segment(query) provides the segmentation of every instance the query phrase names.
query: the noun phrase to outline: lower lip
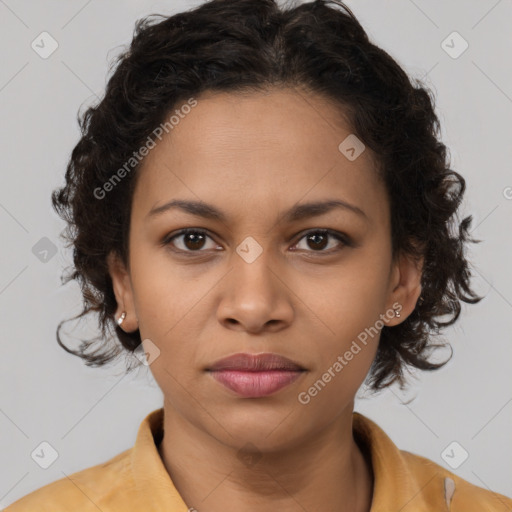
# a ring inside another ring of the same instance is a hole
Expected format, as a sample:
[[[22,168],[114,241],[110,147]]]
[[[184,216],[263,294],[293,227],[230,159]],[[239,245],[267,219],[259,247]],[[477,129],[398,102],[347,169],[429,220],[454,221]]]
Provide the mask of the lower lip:
[[[269,371],[260,371],[254,372],[248,371],[226,370],[219,370],[210,372],[215,379],[222,384],[239,395],[248,398],[254,398],[268,396],[280,390],[298,379],[304,372],[300,371],[273,370]]]

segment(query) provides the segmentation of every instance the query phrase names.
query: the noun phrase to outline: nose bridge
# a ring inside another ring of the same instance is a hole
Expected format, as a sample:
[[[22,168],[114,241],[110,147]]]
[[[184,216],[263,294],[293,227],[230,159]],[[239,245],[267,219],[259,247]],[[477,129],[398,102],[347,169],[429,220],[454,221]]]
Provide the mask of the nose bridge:
[[[219,321],[231,325],[235,323],[244,327],[248,330],[256,331],[262,328],[265,324],[286,323],[291,321],[293,310],[287,291],[287,287],[282,283],[279,277],[278,260],[275,256],[275,251],[270,245],[270,237],[261,236],[258,241],[255,237],[247,236],[236,247],[232,257],[232,269],[228,274],[218,310]]]
[[[270,300],[269,293],[272,294],[277,285],[276,281],[276,259],[274,256],[274,248],[271,247],[270,237],[259,236],[258,240],[252,236],[246,236],[238,245],[233,256],[233,285],[236,287],[238,294],[244,294],[246,291],[253,294],[257,293],[267,295],[264,300]]]

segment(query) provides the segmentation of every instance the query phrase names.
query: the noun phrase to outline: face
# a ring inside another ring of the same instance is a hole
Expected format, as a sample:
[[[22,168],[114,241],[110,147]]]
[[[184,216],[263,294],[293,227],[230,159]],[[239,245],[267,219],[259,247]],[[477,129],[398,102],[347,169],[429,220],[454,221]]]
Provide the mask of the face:
[[[149,366],[165,397],[165,407],[171,407],[182,421],[233,447],[249,440],[261,448],[286,447],[313,436],[344,413],[351,413],[356,392],[364,380],[377,351],[381,325],[393,326],[404,320],[413,309],[420,292],[420,269],[405,257],[392,261],[389,203],[384,185],[378,178],[369,148],[350,160],[338,147],[353,132],[333,106],[319,96],[287,89],[275,89],[270,92],[245,94],[207,93],[197,98],[197,105],[150,151],[141,168],[133,200],[129,244],[129,268],[125,268],[112,258],[109,262],[120,313],[128,311],[122,328],[134,331],[138,326],[147,351],[158,355]],[[207,369],[220,359],[239,353],[275,353],[294,361],[304,369],[293,382],[268,396],[244,397],[217,381]],[[179,205],[151,213],[171,201],[177,201],[209,204],[205,210]],[[338,206],[309,208],[305,205],[338,201]],[[393,316],[393,305],[401,311],[400,319]]]

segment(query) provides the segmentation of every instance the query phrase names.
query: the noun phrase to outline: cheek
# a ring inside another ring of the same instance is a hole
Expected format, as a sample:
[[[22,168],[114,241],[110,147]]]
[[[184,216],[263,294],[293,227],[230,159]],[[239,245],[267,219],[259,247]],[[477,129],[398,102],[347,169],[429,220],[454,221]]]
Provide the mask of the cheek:
[[[371,271],[365,263],[359,268],[343,268],[320,286],[315,286],[308,294],[308,308],[323,322],[327,345],[341,345],[341,348],[365,330],[374,327],[381,314],[385,314],[387,283],[386,278],[387,270],[379,270],[374,266]]]
[[[310,374],[297,391],[297,407],[304,412],[303,421],[310,428],[316,428],[318,422],[328,424],[343,411],[350,407],[353,402],[358,390],[365,380],[374,358],[377,343],[364,345],[357,340],[353,343],[339,342],[336,347],[329,347],[330,353],[327,357],[323,358],[323,364]]]
[[[309,294],[308,306],[316,319],[316,344],[319,365],[316,369],[317,378],[330,369],[337,375],[333,381],[340,383],[344,378],[362,382],[377,352],[381,332],[385,320],[391,318],[390,313],[385,310],[386,300],[388,268],[382,259],[361,256],[360,258],[355,258],[352,264],[341,268],[316,291]],[[336,383],[328,387],[337,387]],[[342,362],[337,361],[340,355]]]
[[[136,248],[132,254],[131,261],[132,283],[137,311],[141,319],[144,332],[140,332],[146,337],[163,340],[171,333],[174,326],[183,318],[190,307],[189,303],[194,297],[194,284],[186,282],[179,266],[172,263],[164,248],[149,245],[146,241],[139,244],[132,244]]]
[[[322,339],[317,348],[320,354],[319,363],[314,372],[316,378],[321,378],[325,374],[324,381],[335,381],[339,384],[346,379],[350,382],[356,383],[356,389],[364,379],[377,351],[382,327],[378,321],[366,324],[352,320],[348,322],[341,322],[337,327],[336,334]],[[336,379],[332,378],[335,373]]]
[[[300,404],[306,405],[333,412],[343,410],[353,399],[366,377],[377,352],[380,335],[380,331],[376,329],[365,329],[361,330],[355,325],[340,324],[335,336],[323,338],[317,346],[319,356],[318,363],[299,390],[298,400]]]
[[[150,365],[157,381],[163,380],[169,385],[173,385],[169,373],[184,382],[193,377],[193,369],[197,367],[197,361],[203,361],[199,341],[203,338],[205,325],[212,317],[211,296],[207,294],[215,285],[220,277],[214,272],[198,273],[197,267],[177,264],[166,253],[165,249],[141,249],[132,257],[132,281],[136,308],[140,319],[140,331],[143,339],[149,338],[160,350],[160,356]]]

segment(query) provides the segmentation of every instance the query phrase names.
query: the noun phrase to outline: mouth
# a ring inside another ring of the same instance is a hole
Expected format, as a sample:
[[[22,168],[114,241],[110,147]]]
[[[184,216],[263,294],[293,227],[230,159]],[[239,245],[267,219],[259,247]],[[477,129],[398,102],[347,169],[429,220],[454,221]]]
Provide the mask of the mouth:
[[[241,353],[219,360],[207,369],[214,379],[238,395],[247,398],[256,398],[271,395],[291,384],[303,375],[308,370],[297,363],[283,356],[269,353],[254,355]]]

